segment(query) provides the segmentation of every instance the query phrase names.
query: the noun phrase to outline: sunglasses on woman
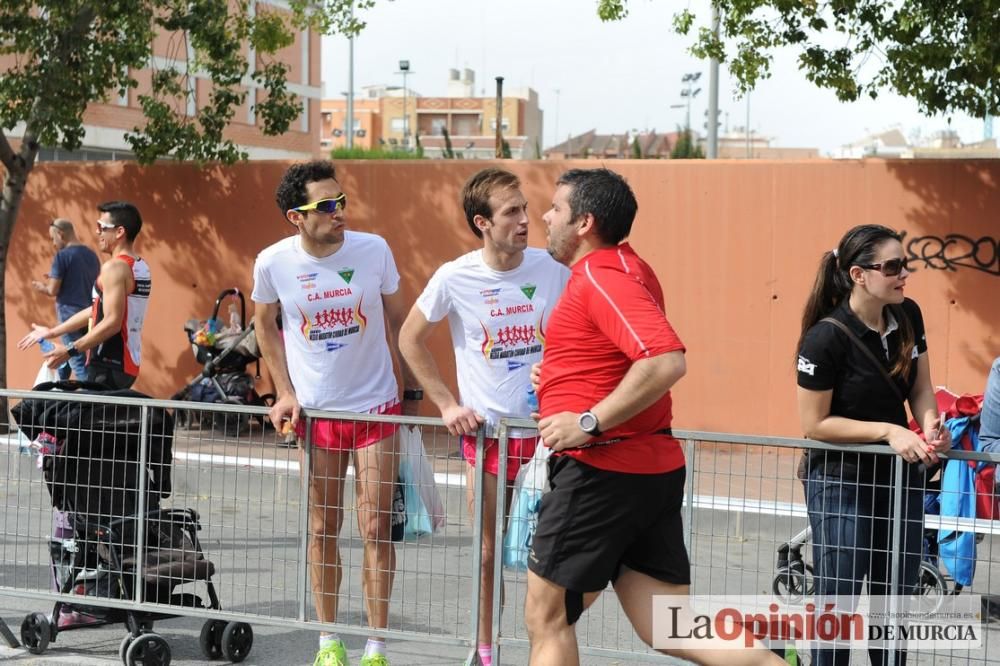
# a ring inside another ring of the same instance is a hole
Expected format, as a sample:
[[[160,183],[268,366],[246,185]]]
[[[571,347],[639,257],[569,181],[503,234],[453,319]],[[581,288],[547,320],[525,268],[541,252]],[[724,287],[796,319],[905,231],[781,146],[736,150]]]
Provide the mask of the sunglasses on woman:
[[[862,268],[872,270],[877,270],[887,277],[894,277],[899,275],[905,268],[909,273],[908,258],[894,258],[881,263],[871,264],[858,264]]]
[[[346,209],[347,201],[346,194],[342,194],[335,198],[322,199],[293,209],[300,212],[306,212],[312,210],[326,214],[330,214]]]

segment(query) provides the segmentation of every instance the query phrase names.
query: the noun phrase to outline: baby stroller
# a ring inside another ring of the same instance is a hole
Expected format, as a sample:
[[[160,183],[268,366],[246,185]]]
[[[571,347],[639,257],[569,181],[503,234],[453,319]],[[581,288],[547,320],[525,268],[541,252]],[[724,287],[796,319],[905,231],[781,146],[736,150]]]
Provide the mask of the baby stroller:
[[[798,603],[814,594],[813,567],[803,559],[802,548],[808,544],[811,537],[811,527],[808,526],[779,547],[776,574],[772,582],[772,592],[780,599],[788,603]],[[925,530],[917,588],[913,595],[921,600],[920,608],[928,613],[936,611],[940,606],[943,597],[949,594],[959,594],[963,586],[957,584],[949,591],[949,581],[938,568],[938,546],[935,530]]]
[[[106,600],[132,600],[141,584],[144,601],[185,608],[206,608],[199,596],[175,589],[181,585],[204,581],[211,609],[222,609],[212,579],[215,566],[204,557],[197,535],[200,525],[196,510],[161,508],[160,501],[170,495],[174,419],[162,408],[149,409],[145,442],[141,437],[141,409],[136,405],[121,405],[118,399],[148,397],[134,391],[97,391],[98,385],[75,382],[40,384],[35,390],[75,391],[103,397],[101,402],[27,399],[11,410],[22,434],[43,445],[42,468],[53,506],[69,529],[50,540],[53,579],[59,592]],[[127,666],[137,664],[167,666],[171,658],[169,644],[152,630],[154,621],[176,616],[168,612],[137,611],[60,601],[56,601],[51,616],[38,612],[27,615],[21,625],[21,639],[30,652],[40,655],[62,631],[123,622],[128,632],[120,645],[119,656]],[[254,638],[249,624],[208,620],[202,630],[201,643],[205,656],[239,662],[248,655]],[[139,492],[140,462],[145,447],[146,486]],[[135,545],[139,536],[145,541],[139,555]],[[144,497],[143,514],[138,514]]]
[[[196,359],[203,367],[201,373],[174,395],[171,399],[209,403],[223,403],[241,405],[270,406],[274,401],[273,394],[259,395],[255,389],[255,378],[260,379],[260,354],[252,321],[247,325],[245,297],[239,289],[229,288],[220,293],[215,302],[211,317],[206,320],[190,319],[184,328]],[[197,424],[193,423],[193,413],[178,411],[178,425],[185,428],[197,425],[203,428],[222,430],[227,436],[238,436],[250,427],[252,418],[245,415],[210,412],[204,412]],[[229,327],[223,327],[218,317],[223,302],[231,296],[237,301],[230,304]],[[246,372],[246,366],[256,362],[256,374],[252,376]],[[262,427],[269,427],[268,419],[260,419]]]

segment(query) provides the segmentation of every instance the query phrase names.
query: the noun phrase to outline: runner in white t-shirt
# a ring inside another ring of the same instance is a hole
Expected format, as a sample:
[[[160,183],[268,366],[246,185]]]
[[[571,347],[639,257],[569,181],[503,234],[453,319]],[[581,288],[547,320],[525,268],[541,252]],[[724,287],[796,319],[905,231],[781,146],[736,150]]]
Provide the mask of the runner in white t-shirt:
[[[482,423],[486,427],[484,515],[495,516],[498,491],[498,450],[495,427],[502,417],[529,418],[530,366],[542,359],[547,321],[570,273],[543,250],[527,247],[528,222],[527,203],[515,174],[493,168],[478,172],[467,181],[462,190],[463,205],[469,226],[484,246],[438,268],[409,314],[400,333],[400,349],[428,396],[438,408],[451,434],[461,436],[462,452],[470,464],[467,484],[470,515],[474,495],[475,433]],[[482,589],[480,598],[479,653],[485,666],[491,665],[492,577],[497,540],[492,519],[483,521]],[[455,353],[460,400],[456,399],[446,385],[425,343],[434,325],[447,316]],[[521,464],[531,458],[537,441],[534,430],[523,432],[512,431],[509,442],[505,504],[509,507],[512,482]]]
[[[299,233],[266,248],[258,255],[254,270],[255,327],[263,356],[271,372],[278,398],[269,415],[278,429],[289,419],[302,447],[306,434],[304,421],[299,420],[300,408],[387,414],[416,413],[412,399],[400,405],[388,339],[395,340],[405,313],[395,261],[386,241],[376,235],[345,230],[346,195],[341,191],[332,162],[319,161],[293,165],[286,173],[276,195],[278,207]],[[390,538],[390,521],[398,460],[394,424],[322,419],[312,421],[309,481],[309,538],[308,561],[315,605],[320,622],[336,622],[341,570],[337,537],[342,520],[344,479],[352,452],[357,481],[357,515],[364,546],[363,585],[369,627],[386,628],[396,554]],[[335,634],[323,633],[316,666],[344,666],[347,662],[345,645]],[[361,666],[386,666],[384,640],[373,637],[367,643]],[[403,375],[409,385],[409,371],[403,366]],[[283,331],[275,323],[280,313]]]

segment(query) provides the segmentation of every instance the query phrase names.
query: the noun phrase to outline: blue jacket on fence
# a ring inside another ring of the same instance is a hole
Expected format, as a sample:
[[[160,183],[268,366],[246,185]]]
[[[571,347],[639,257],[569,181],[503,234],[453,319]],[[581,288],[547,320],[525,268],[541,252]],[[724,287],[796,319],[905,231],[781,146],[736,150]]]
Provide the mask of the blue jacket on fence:
[[[940,514],[942,518],[954,517],[975,519],[977,515],[975,477],[976,469],[966,460],[951,459],[945,463],[941,481]],[[957,583],[966,586],[971,585],[975,573],[976,555],[976,532],[964,532],[942,528],[938,534],[940,560]],[[951,433],[952,441],[957,445],[967,434],[970,439],[973,451],[982,451],[976,427],[971,427],[971,419],[967,417],[948,419],[946,424]]]

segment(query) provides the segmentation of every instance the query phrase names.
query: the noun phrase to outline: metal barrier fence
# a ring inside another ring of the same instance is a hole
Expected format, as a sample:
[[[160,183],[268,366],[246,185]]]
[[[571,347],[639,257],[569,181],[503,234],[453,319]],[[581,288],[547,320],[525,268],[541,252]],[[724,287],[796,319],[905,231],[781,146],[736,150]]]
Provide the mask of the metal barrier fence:
[[[674,436],[683,443],[687,467],[684,512],[685,541],[691,562],[691,595],[789,595],[789,583],[793,596],[812,583],[812,556],[803,484],[796,476],[801,449],[829,451],[835,456],[843,455],[845,447],[807,440],[679,430],[674,428]],[[983,596],[984,638],[982,651],[909,651],[907,664],[1000,664],[1000,521],[926,515],[923,522],[929,534],[944,528],[976,535],[976,564],[974,582],[960,593]],[[580,619],[576,627],[581,653],[632,662],[678,663],[655,652],[637,639],[610,586]],[[507,614],[498,632],[497,645],[525,647],[528,643],[522,615],[527,576],[497,569],[495,583],[503,578],[508,600]],[[955,593],[954,578],[940,563],[925,562],[920,574],[937,576],[923,587],[936,586],[939,594]],[[874,454],[889,464],[897,457],[888,447],[876,445],[851,445],[850,452]],[[1000,462],[999,453],[972,453],[953,449],[945,457],[956,460]],[[867,663],[866,654],[856,651],[850,663]],[[798,654],[798,663],[811,663],[811,654]],[[509,421],[507,425],[526,427],[531,421]],[[902,555],[899,545],[892,551]]]
[[[264,408],[0,390],[0,485],[3,519],[0,529],[0,595],[72,604],[89,615],[122,622],[124,610],[139,612],[142,623],[164,614],[204,618],[203,645],[208,655],[247,658],[246,623],[326,630],[451,646],[475,661],[483,524],[490,520],[500,533],[508,521],[501,502],[496,515],[483,515],[482,465],[473,474],[473,493],[467,498],[470,466],[456,452],[456,442],[438,419],[306,412],[306,421],[333,416],[348,422],[351,436],[388,437],[384,456],[343,467],[311,444],[313,436],[330,436],[306,425],[304,449],[283,447],[287,438],[266,425]],[[808,523],[794,448],[843,449],[804,440],[674,431],[684,445],[688,468],[684,513],[685,539],[692,562],[692,593],[769,594],[783,585],[807,583],[778,570],[779,550],[799,546],[806,573],[812,554],[800,533]],[[390,544],[399,468],[407,440],[406,425],[417,425],[441,500],[444,522],[435,533],[409,534],[395,544],[394,582],[385,587],[386,568],[375,544]],[[609,587],[576,626],[582,654],[626,662],[671,662],[639,642]],[[498,660],[512,649],[521,656],[528,641],[523,619],[526,574],[502,567],[499,538],[493,572],[494,606],[492,636]],[[991,604],[983,611],[995,620],[998,608],[990,594],[1000,566],[995,548],[1000,522],[926,516],[927,528],[952,527],[979,535],[975,581],[965,592],[980,594]],[[332,553],[333,539],[319,537],[309,513],[325,515],[342,556],[336,622],[320,620],[315,606],[333,598],[336,578],[315,598],[311,581],[334,570],[315,568],[316,552]],[[909,663],[1000,663],[1000,633],[988,622],[981,652],[912,654]],[[8,414],[27,399],[43,407],[32,419],[55,439],[21,436]],[[73,446],[78,465],[70,471],[39,467],[37,448]],[[130,648],[151,660],[165,648],[154,640],[135,641],[151,631],[148,624],[127,627],[122,659]],[[54,519],[53,500],[57,495],[94,519],[83,524]],[[312,479],[344,476],[331,498],[311,493],[303,468],[313,469]],[[28,635],[38,641],[49,618],[28,617]],[[1000,461],[1000,456],[953,451],[950,458]],[[506,442],[509,428],[533,428],[529,420],[502,423],[498,437]],[[55,623],[72,626],[82,615],[69,613]],[[851,449],[886,454],[885,446]],[[508,462],[500,455],[501,477]],[[483,458],[482,433],[476,451]],[[120,520],[132,514],[146,520]]]

